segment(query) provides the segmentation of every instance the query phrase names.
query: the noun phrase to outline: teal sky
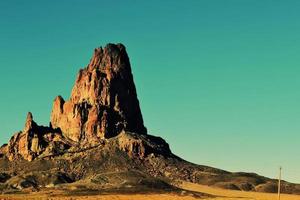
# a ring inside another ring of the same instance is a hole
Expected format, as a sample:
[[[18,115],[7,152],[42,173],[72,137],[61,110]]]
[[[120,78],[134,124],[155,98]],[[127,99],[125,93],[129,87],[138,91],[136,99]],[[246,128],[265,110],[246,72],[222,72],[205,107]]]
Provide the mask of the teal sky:
[[[54,1],[38,0],[24,1],[13,0],[0,2],[0,92],[1,96],[0,113],[0,143],[6,143],[14,132],[23,129],[26,113],[30,110],[39,124],[48,125],[53,99],[58,95],[68,98],[78,70],[88,64],[94,48],[110,42],[120,42],[127,46],[131,62],[145,123],[150,133],[165,138],[175,153],[189,161],[233,171],[257,172],[262,175],[273,177],[277,176],[279,166],[283,166],[283,177],[287,180],[300,183],[300,19],[300,1],[296,0],[201,0],[179,1],[171,0],[133,1],[64,0]]]

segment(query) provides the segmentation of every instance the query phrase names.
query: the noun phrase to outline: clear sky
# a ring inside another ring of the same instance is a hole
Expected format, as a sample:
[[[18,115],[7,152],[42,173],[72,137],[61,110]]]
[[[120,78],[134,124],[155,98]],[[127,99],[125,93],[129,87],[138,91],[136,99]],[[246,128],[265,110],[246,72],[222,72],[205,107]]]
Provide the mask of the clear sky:
[[[159,135],[166,139],[174,153],[192,162],[221,168],[226,170],[254,172],[271,177],[277,176],[279,166],[283,166],[283,177],[287,180],[300,183],[300,11],[300,1],[294,0],[191,0],[179,1],[173,0],[129,1],[69,0],[50,1],[42,0],[12,0],[0,2],[0,143],[6,143],[14,132],[23,129],[26,113],[31,110],[38,124],[48,125],[53,99],[58,95],[68,98],[78,70],[87,65],[95,47],[102,46],[109,42],[120,42],[126,45],[130,57],[138,93],[145,122],[150,134]]]

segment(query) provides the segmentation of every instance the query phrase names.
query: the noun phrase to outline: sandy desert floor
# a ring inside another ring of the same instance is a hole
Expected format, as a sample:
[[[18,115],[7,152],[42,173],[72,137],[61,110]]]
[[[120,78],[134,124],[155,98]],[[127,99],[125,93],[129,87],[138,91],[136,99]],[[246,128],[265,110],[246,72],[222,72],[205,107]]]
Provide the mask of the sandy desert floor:
[[[217,196],[216,200],[239,200],[237,199],[244,200],[277,200],[278,197],[277,194],[264,193],[252,192],[244,192],[240,191],[228,190],[219,189],[201,185],[189,183],[183,183],[181,186],[182,188],[187,190],[201,192],[214,195]],[[282,194],[281,196],[281,200],[300,200],[300,195],[292,195]]]
[[[277,200],[277,194],[261,193],[251,192],[247,192],[228,190],[219,189],[201,185],[189,183],[184,183],[180,186],[184,189],[197,192],[206,193],[217,197],[206,198],[208,197],[200,198],[189,194],[187,195],[183,194],[179,195],[174,193],[160,194],[113,194],[98,195],[88,196],[61,196],[52,191],[33,193],[29,195],[17,194],[19,195],[0,195],[0,200],[12,200],[38,199],[45,200],[43,199],[52,200],[56,200],[60,199],[65,200],[111,200],[194,200],[198,199],[209,200],[207,199],[216,200]],[[300,200],[300,195],[293,195],[281,194],[281,200]]]

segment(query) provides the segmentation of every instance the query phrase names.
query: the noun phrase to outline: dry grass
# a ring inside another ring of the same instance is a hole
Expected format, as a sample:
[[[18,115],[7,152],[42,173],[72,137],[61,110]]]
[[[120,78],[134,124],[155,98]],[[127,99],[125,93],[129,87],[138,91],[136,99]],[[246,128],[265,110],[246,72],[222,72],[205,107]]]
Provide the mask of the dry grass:
[[[36,194],[37,195],[32,194],[25,197],[21,195],[15,196],[5,196],[5,197],[0,195],[0,199],[7,200],[22,200],[26,199],[35,200],[45,200],[43,199],[52,200],[60,200],[58,199],[65,200],[195,200],[196,198],[188,196],[178,196],[174,194],[147,194],[127,195],[118,195],[120,194],[112,195],[106,195],[88,196],[68,197],[49,197],[48,195]]]
[[[214,195],[219,197],[215,199],[218,200],[239,200],[237,199],[244,200],[277,200],[277,194],[264,193],[252,192],[245,192],[241,191],[227,190],[215,188],[210,187],[186,182],[181,185],[182,188],[188,190],[194,191],[201,192]],[[281,196],[281,200],[300,200],[300,195],[292,195],[282,194]]]
[[[60,199],[65,200],[111,200],[194,200],[199,199],[192,196],[180,196],[173,193],[163,194],[108,194],[104,195],[82,196],[65,196],[56,191],[48,191],[46,192],[32,193],[29,195],[21,195],[23,194],[16,195],[12,195],[0,196],[0,200],[16,200],[35,199],[39,200],[48,199],[56,200]],[[181,186],[182,188],[187,190],[205,193],[217,196],[216,198],[205,198],[205,200],[267,200],[277,200],[277,194],[262,193],[237,191],[220,189],[196,184],[188,183],[183,183]],[[300,195],[288,195],[284,194],[281,196],[281,200],[300,200]]]

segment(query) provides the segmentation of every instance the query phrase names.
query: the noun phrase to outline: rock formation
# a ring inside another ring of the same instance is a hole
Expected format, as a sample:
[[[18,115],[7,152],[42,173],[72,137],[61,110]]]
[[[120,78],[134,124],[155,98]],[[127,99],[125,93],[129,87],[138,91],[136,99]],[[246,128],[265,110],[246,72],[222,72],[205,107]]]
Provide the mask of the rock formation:
[[[146,135],[147,131],[144,125],[129,60],[125,47],[121,44],[109,44],[104,48],[100,47],[95,49],[94,54],[87,67],[79,71],[78,75],[69,100],[65,101],[61,96],[55,98],[51,115],[50,127],[46,127],[38,126],[33,120],[32,114],[28,112],[24,130],[15,134],[11,139],[8,144],[0,148],[0,154],[5,155],[11,160],[18,158],[22,158],[26,160],[31,161],[37,157],[42,158],[59,155],[65,152],[71,147],[78,150],[103,144],[107,139],[115,137],[121,133],[132,132],[139,135]],[[132,140],[126,144],[121,142],[120,148],[129,152],[138,151],[140,155],[144,155],[146,150],[143,144],[151,144],[140,142],[145,140]],[[170,152],[167,144],[164,141],[159,143],[166,144],[166,152]],[[130,137],[128,134],[124,134]]]
[[[232,173],[210,167],[193,164],[183,160],[172,153],[168,145],[162,138],[149,135],[144,125],[134,83],[129,60],[125,48],[122,44],[109,44],[104,48],[97,48],[90,62],[86,68],[80,70],[69,100],[65,100],[60,96],[55,98],[49,127],[40,126],[34,122],[32,114],[28,113],[23,130],[13,135],[8,144],[0,146],[0,193],[5,192],[11,193],[30,188],[34,191],[51,187],[57,190],[69,191],[69,193],[82,192],[86,195],[95,190],[100,191],[111,190],[132,192],[151,191],[155,188],[161,190],[174,190],[173,185],[181,181],[186,181],[219,187],[251,191],[257,191],[272,192],[276,191],[276,180],[269,179],[255,174],[243,173]],[[282,182],[282,192],[300,194],[300,185]],[[72,186],[67,184],[75,182]],[[73,189],[77,184],[78,188]]]
[[[57,151],[63,151],[71,146],[70,142],[62,136],[59,129],[54,129],[47,127],[39,126],[34,122],[33,118],[32,113],[28,112],[26,120],[24,130],[13,135],[4,151],[10,161],[21,157],[26,160],[31,161],[38,156],[43,155],[46,157],[57,155],[59,152]]]
[[[104,48],[99,48],[95,49],[94,54],[89,64],[86,68],[79,71],[71,96],[70,100],[66,101],[60,96],[55,99],[51,116],[51,124],[53,128],[60,128],[63,134],[75,142],[79,142],[85,145],[91,145],[97,143],[101,139],[114,137],[123,131],[127,131],[142,134],[146,134],[146,129],[143,124],[143,120],[137,96],[130,65],[129,59],[124,46],[121,44],[109,44]]]

